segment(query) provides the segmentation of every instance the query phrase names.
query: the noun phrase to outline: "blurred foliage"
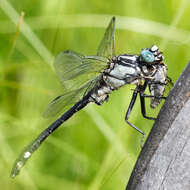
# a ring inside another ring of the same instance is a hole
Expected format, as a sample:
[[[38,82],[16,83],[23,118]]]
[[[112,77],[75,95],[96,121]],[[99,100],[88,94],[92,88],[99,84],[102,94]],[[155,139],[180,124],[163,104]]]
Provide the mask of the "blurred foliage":
[[[138,54],[142,48],[149,47],[153,44],[157,44],[164,53],[169,75],[175,82],[189,60],[190,44],[190,4],[188,0],[162,0],[158,1],[148,0],[108,0],[97,1],[77,0],[68,1],[64,0],[43,0],[39,1],[31,0],[22,0],[18,1],[10,0],[0,0],[0,85],[1,89],[0,100],[0,187],[4,190],[20,190],[24,189],[31,190],[39,189],[44,190],[57,189],[88,190],[95,190],[99,189],[106,190],[124,189],[130,176],[133,167],[140,151],[140,144],[141,135],[127,125],[124,120],[126,110],[130,100],[134,86],[126,86],[111,94],[109,101],[100,107],[96,105],[90,105],[75,115],[50,137],[34,155],[16,179],[12,180],[9,176],[12,165],[21,150],[56,118],[44,119],[41,116],[48,103],[56,96],[62,93],[61,86],[51,66],[53,58],[60,50],[71,49],[84,54],[96,54],[97,47],[112,16],[116,15],[116,53],[131,53]],[[131,122],[143,130],[148,134],[153,123],[143,118],[140,113],[139,99],[130,117]],[[21,26],[21,30],[15,41],[15,35],[21,11],[25,12],[24,22]],[[147,110],[149,114],[156,116],[161,106],[156,110]]]

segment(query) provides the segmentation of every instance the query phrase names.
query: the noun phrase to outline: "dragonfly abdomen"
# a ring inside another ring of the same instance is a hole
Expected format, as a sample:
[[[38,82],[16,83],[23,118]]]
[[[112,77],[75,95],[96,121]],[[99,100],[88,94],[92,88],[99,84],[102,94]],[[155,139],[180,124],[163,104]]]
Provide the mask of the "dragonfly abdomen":
[[[103,81],[101,82],[105,84],[102,85],[102,84],[95,87],[94,90],[93,90],[90,98],[92,99],[89,99],[93,102],[94,102],[99,105],[103,104],[104,102],[108,100],[109,96],[109,95],[112,91],[113,89],[109,86]]]

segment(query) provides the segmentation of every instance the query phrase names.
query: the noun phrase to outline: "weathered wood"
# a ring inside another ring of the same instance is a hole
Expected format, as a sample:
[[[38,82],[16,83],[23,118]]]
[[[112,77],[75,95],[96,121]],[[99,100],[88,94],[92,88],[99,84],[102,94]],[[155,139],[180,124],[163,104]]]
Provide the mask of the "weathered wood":
[[[189,63],[179,78],[164,104],[153,127],[147,140],[143,148],[137,161],[127,186],[125,190],[190,190],[190,63]]]

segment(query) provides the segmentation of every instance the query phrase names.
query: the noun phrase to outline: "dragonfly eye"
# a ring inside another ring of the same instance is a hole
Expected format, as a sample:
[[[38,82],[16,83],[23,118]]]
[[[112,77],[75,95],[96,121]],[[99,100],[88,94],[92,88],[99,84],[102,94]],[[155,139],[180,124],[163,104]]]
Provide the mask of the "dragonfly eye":
[[[143,51],[142,49],[140,56],[144,62],[148,63],[152,63],[155,59],[155,58],[154,54],[150,51],[146,49],[144,49]]]

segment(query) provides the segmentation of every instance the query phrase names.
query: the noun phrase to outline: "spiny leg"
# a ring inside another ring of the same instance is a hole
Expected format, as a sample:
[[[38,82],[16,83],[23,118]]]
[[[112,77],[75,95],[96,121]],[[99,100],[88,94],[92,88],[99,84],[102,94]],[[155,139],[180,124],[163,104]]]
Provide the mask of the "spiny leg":
[[[143,97],[146,98],[155,98],[162,99],[166,99],[168,97],[162,96],[155,96],[151,95],[143,94]]]
[[[151,120],[156,120],[156,118],[150,117],[146,115],[146,109],[145,102],[145,98],[156,98],[154,97],[161,99],[165,99],[167,98],[163,96],[157,97],[152,95],[148,95],[144,94],[144,92],[147,86],[147,82],[145,82],[144,85],[140,85],[139,87],[140,91],[140,96],[141,108],[141,112],[144,118]]]
[[[141,111],[144,118],[152,120],[156,120],[157,119],[152,117],[146,116],[146,109],[145,102],[145,98],[154,98],[161,99],[165,99],[168,97],[160,96],[147,95],[143,93],[145,92],[140,92],[140,97],[141,107]]]
[[[146,81],[143,85],[139,85],[139,89],[140,93],[139,91],[140,98],[141,108],[141,112],[144,118],[152,120],[155,120],[157,118],[153,118],[146,115],[145,99],[144,92],[145,91],[147,86],[147,82]]]
[[[145,99],[144,94],[143,92],[140,92],[140,96],[141,108],[141,112],[144,118],[151,120],[156,120],[156,118],[150,117],[146,115]]]
[[[129,122],[129,117],[132,110],[137,97],[138,91],[138,87],[134,90],[133,95],[129,106],[125,117],[125,121],[133,128],[143,135],[143,139],[145,135],[144,132],[137,128],[136,126]]]

